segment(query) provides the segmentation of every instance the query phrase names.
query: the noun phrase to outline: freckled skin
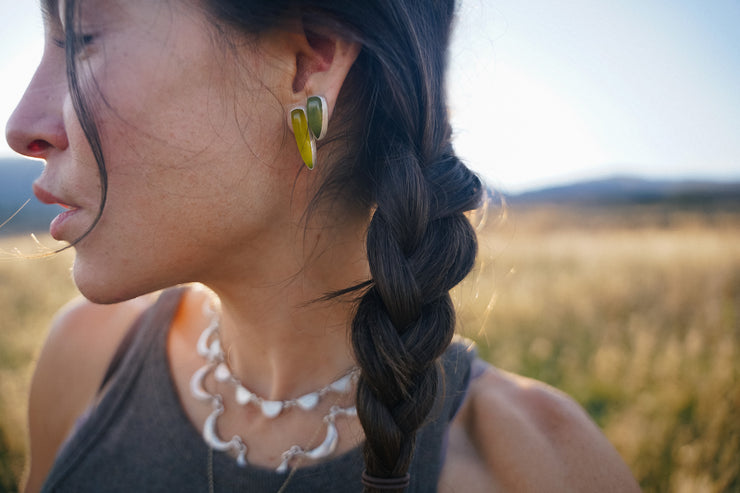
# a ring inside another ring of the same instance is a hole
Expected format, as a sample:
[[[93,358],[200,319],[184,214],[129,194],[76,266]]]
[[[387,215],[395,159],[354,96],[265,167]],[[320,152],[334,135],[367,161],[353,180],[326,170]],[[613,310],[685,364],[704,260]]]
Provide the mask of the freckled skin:
[[[291,219],[283,206],[291,196],[295,166],[286,136],[282,103],[274,95],[292,95],[278,62],[247,53],[240,57],[239,64],[224,62],[231,55],[218,51],[204,20],[178,8],[164,8],[139,2],[120,3],[101,16],[92,13],[96,2],[83,3],[81,28],[96,34],[79,58],[81,86],[88,89],[94,79],[95,89],[84,91],[95,103],[109,179],[108,197],[103,218],[91,235],[76,246],[75,279],[83,293],[98,301],[115,301],[202,276],[201,271],[213,272],[212,259],[222,266],[228,258],[247,269],[252,238],[270,236],[270,230]],[[9,125],[11,129],[45,112],[50,125],[62,128],[68,144],[46,150],[47,167],[38,184],[82,208],[64,233],[64,239],[71,241],[83,233],[95,217],[101,196],[97,166],[76,118],[64,75],[64,50],[53,44],[53,38],[63,39],[60,23],[48,25],[49,37],[39,71]],[[11,144],[18,140],[17,132],[9,129]],[[272,45],[268,44],[258,49],[269,51]],[[45,105],[50,97],[55,105]],[[251,73],[261,74],[257,81]]]

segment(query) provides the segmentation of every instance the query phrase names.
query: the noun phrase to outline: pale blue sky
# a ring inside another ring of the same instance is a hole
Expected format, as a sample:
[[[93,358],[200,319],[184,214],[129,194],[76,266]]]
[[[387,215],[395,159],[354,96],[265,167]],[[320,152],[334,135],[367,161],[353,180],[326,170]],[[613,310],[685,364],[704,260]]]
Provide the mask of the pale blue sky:
[[[457,151],[495,187],[511,192],[540,185],[618,173],[637,173],[651,177],[699,177],[740,180],[740,0],[464,0],[452,53],[449,84]],[[29,0],[0,0],[0,121],[6,121],[30,76],[41,52],[41,28],[36,2]],[[2,139],[0,156],[11,155]]]

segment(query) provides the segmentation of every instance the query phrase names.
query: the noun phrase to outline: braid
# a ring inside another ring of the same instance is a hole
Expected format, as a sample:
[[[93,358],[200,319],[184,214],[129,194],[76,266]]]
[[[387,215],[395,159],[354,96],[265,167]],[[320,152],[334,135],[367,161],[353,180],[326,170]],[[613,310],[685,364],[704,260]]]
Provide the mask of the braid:
[[[463,213],[477,206],[481,183],[451,153],[425,168],[409,150],[404,155],[397,150],[385,165],[378,182],[377,206],[368,230],[367,245],[373,284],[360,301],[352,328],[352,344],[363,373],[358,385],[357,408],[366,436],[365,463],[368,474],[378,477],[400,477],[406,473],[410,465],[417,429],[424,423],[435,401],[439,379],[437,361],[449,344],[454,332],[455,318],[449,292],[472,268],[476,251],[475,233]]]
[[[482,191],[479,179],[458,160],[452,149],[443,86],[446,47],[452,13],[452,2],[435,2],[436,12],[424,5],[385,2],[386,23],[380,24],[394,34],[380,33],[399,42],[391,45],[378,38],[365,40],[366,54],[357,61],[365,80],[375,80],[374,85],[364,87],[367,112],[360,163],[371,189],[374,212],[367,233],[367,250],[372,282],[359,301],[351,335],[354,354],[362,370],[357,391],[357,411],[366,436],[364,451],[366,473],[377,478],[400,478],[406,474],[411,464],[417,430],[424,424],[436,400],[440,377],[438,360],[451,342],[455,326],[455,312],[448,292],[472,269],[477,249],[476,233],[463,213],[478,207]],[[366,493],[379,491],[366,485]]]

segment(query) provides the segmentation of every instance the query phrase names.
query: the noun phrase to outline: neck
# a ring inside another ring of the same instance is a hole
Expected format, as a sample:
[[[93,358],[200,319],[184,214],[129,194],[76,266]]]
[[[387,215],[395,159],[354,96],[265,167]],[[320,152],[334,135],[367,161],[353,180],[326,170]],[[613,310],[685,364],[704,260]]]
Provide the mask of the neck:
[[[218,279],[206,284],[220,299],[221,321],[221,339],[233,372],[250,389],[267,399],[280,400],[293,398],[322,387],[343,374],[355,364],[350,348],[348,331],[354,311],[354,305],[349,297],[325,300],[326,294],[355,285],[369,278],[364,243],[364,227],[359,230],[332,233],[324,228],[311,236],[303,230],[302,239],[314,248],[295,248],[296,243],[284,241],[272,245],[283,245],[261,255],[260,262],[249,271]]]

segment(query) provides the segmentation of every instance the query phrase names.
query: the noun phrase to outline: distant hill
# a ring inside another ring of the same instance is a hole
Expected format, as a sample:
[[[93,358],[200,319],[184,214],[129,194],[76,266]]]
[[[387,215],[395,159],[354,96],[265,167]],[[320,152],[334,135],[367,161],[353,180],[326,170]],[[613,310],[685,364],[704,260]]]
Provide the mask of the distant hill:
[[[627,176],[619,176],[603,179],[586,181],[534,190],[506,197],[508,205],[516,206],[564,205],[568,206],[585,207],[591,206],[608,207],[646,205],[661,205],[668,207],[709,210],[722,209],[740,212],[740,182],[722,182],[695,180],[672,181],[668,180],[651,180]]]
[[[723,211],[740,213],[740,182],[647,180],[636,177],[617,176],[598,180],[586,181],[534,190],[506,196],[507,203],[512,207],[530,207],[554,205],[578,208],[616,208],[628,206],[656,206],[668,209],[685,209],[703,212]],[[43,166],[41,162],[20,158],[0,158],[0,224],[8,218],[28,199],[32,199],[22,211],[0,230],[0,235],[32,231],[46,231],[51,220],[60,211],[58,207],[40,204],[33,196],[30,185],[42,172]]]
[[[0,235],[32,231],[44,230],[48,229],[49,222],[60,212],[58,207],[41,204],[34,197],[31,188],[31,183],[42,173],[43,167],[42,162],[19,158],[0,158],[0,225],[4,222],[30,198],[32,199],[23,210],[0,230]]]

